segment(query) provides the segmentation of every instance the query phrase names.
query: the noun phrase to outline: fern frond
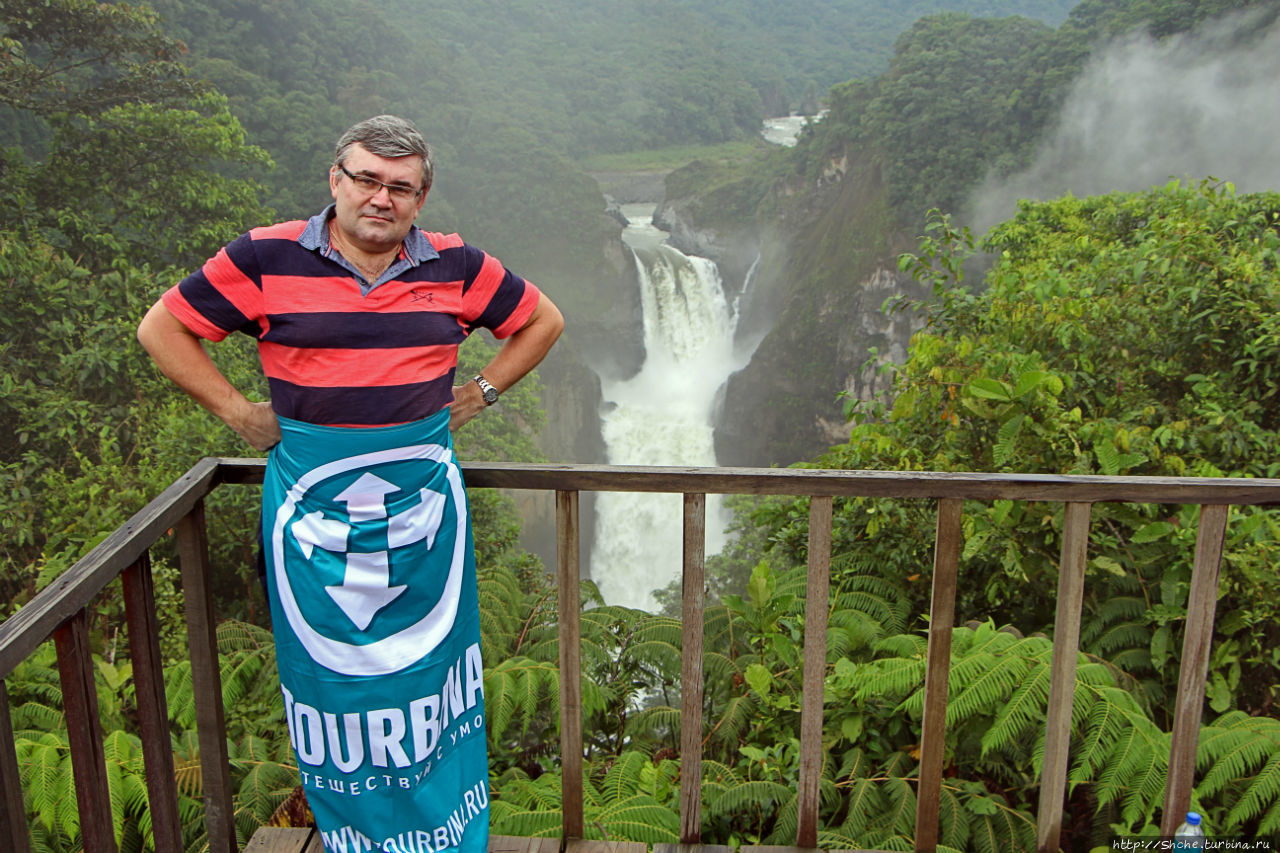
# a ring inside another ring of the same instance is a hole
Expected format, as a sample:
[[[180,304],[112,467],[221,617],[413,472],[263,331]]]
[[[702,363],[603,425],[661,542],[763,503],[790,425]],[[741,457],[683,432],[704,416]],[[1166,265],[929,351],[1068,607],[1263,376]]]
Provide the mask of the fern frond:
[[[731,697],[720,711],[719,719],[713,721],[709,738],[712,743],[730,746],[736,743],[751,721],[757,708],[757,700],[750,694]]]
[[[243,815],[260,826],[266,823],[279,805],[284,801],[299,783],[298,773],[293,768],[273,762],[263,761],[250,763],[237,791],[235,802],[236,815]]]
[[[876,821],[886,812],[886,798],[879,784],[866,779],[856,779],[845,788],[846,813],[840,827],[842,832],[853,838],[865,836]]]
[[[1228,814],[1227,823],[1231,826],[1237,826],[1248,822],[1270,807],[1274,809],[1280,797],[1280,751],[1272,754],[1268,761],[1258,772]]]
[[[946,719],[948,727],[959,724],[976,715],[994,713],[998,705],[1010,696],[1028,675],[1029,667],[1025,660],[1015,656],[981,653],[966,657],[964,661],[981,668],[981,672],[972,674],[972,679],[956,678],[961,675],[959,664],[953,667],[952,679],[961,682],[954,685],[960,692],[947,704]]]
[[[1072,786],[1096,778],[1099,769],[1112,760],[1111,751],[1122,731],[1130,725],[1133,714],[1140,713],[1130,693],[1113,686],[1082,690],[1078,685],[1073,708],[1073,718],[1084,715],[1083,733],[1075,742],[1075,755],[1070,772]]]
[[[865,779],[871,771],[871,762],[861,748],[854,747],[849,749],[842,755],[839,767],[834,774],[837,779],[848,780]]]
[[[970,823],[968,814],[964,812],[956,792],[952,787],[945,785],[940,789],[939,814],[939,844],[958,849],[967,849],[970,833]]]
[[[1100,806],[1120,799],[1122,817],[1131,826],[1148,819],[1158,805],[1163,792],[1167,767],[1169,734],[1159,732],[1148,720],[1147,725],[1135,724],[1124,729],[1115,740],[1106,762],[1106,768],[1099,777],[1096,788]],[[1137,717],[1130,715],[1130,723],[1137,722]]]
[[[117,730],[107,734],[103,740],[104,763],[108,790],[108,799],[117,846],[118,847],[126,813],[125,794],[125,778],[141,772],[140,762],[135,761],[135,755],[140,749],[140,745],[125,732]]]
[[[889,700],[912,693],[922,686],[925,670],[925,663],[923,656],[906,658],[898,657],[875,660],[859,666],[859,675],[863,680],[854,697],[860,700]],[[924,701],[921,695],[920,702]]]
[[[769,810],[777,807],[795,794],[790,787],[776,782],[761,780],[744,780],[735,785],[714,788],[710,790],[704,788],[706,811],[709,816],[734,816],[749,808]]]
[[[1275,800],[1263,816],[1258,828],[1259,835],[1265,835],[1274,836],[1280,832],[1280,800]]]
[[[874,650],[877,654],[892,655],[901,658],[919,658],[923,660],[927,652],[927,638],[916,634],[896,634],[886,637],[877,644]]]
[[[264,658],[254,651],[247,654],[243,652],[234,656],[223,656],[221,668],[221,679],[224,708],[235,708],[241,705],[247,696],[252,695],[261,689],[265,664]]]
[[[881,775],[893,778],[908,778],[916,771],[917,764],[908,752],[904,750],[899,750],[889,756],[881,766]]]
[[[544,774],[536,779],[530,779],[526,777],[507,780],[497,795],[504,801],[539,810],[559,812],[561,808],[561,776],[558,771]]]
[[[674,735],[680,731],[681,715],[680,709],[664,705],[645,708],[627,718],[625,733],[629,737],[644,736],[653,741],[662,736],[670,734]]]
[[[1268,718],[1253,718],[1237,710],[1223,715],[1213,725],[1202,728],[1196,765],[1209,768],[1198,788],[1203,794],[1212,795],[1222,790],[1231,782],[1247,776],[1255,768],[1280,750],[1280,721]]]
[[[767,844],[785,845],[793,842],[798,832],[798,794],[790,790],[790,796],[778,806],[774,816],[774,822],[772,830],[765,840]]]
[[[829,618],[828,661],[850,656],[854,652],[870,649],[885,636],[886,629],[881,622],[858,609],[835,609]]]
[[[704,759],[702,763],[703,775],[703,785],[731,786],[741,784],[744,778],[732,766],[710,759]]]
[[[166,701],[170,721],[180,730],[189,731],[195,729],[195,701],[190,660],[182,660],[167,668],[164,674]]]
[[[1046,709],[1048,702],[1051,677],[1051,667],[1043,664],[1038,666],[1017,686],[1009,700],[1003,704],[990,727],[983,735],[981,741],[981,753],[984,758],[991,751],[1001,749],[1017,740],[1039,732],[1046,718]]]
[[[883,783],[886,799],[886,806],[883,818],[886,826],[899,833],[909,836],[914,834],[917,800],[914,787],[907,779],[900,777],[890,777]]]
[[[588,836],[603,839],[619,839],[653,844],[677,842],[679,838],[679,819],[677,814],[659,804],[646,794],[636,794],[613,802],[584,816]]]
[[[840,581],[840,588],[835,597],[835,610],[855,611],[864,614],[878,624],[884,633],[897,634],[905,631],[910,608],[909,600],[903,590],[894,582],[877,574],[860,574],[843,576]]]
[[[638,793],[642,771],[650,763],[647,755],[638,751],[628,750],[619,755],[609,766],[599,787],[602,799],[609,801],[617,801],[625,799]]]
[[[683,639],[683,630],[681,621],[675,618],[654,614],[648,614],[637,624],[634,634],[636,641],[641,643],[650,642],[656,642],[679,648]]]
[[[229,654],[239,651],[255,651],[274,650],[274,639],[271,631],[251,623],[234,620],[226,620],[219,623],[216,629],[216,643],[221,654]]]
[[[65,729],[65,715],[60,704],[54,705],[29,700],[13,709],[11,718],[15,737],[30,736],[34,737],[40,733]]]
[[[559,715],[559,668],[549,663],[522,657],[513,657],[501,661],[496,665],[487,669],[484,674],[484,693],[489,732],[496,739],[503,738],[514,720],[519,719],[521,732],[527,732],[531,723],[542,714]]]
[[[69,747],[63,734],[61,739],[53,733],[48,733],[37,739],[18,739],[15,745],[23,787],[27,794],[28,800],[38,822],[51,832],[60,826],[60,815],[68,799],[74,803],[74,793],[70,789],[70,766]]]
[[[557,837],[561,832],[562,816],[558,807],[553,811],[534,809],[495,799],[490,800],[490,830],[492,834],[531,838],[548,838]]]
[[[1148,608],[1147,602],[1140,596],[1114,595],[1094,606],[1090,618],[1084,619],[1081,627],[1080,642],[1082,648],[1102,650],[1097,644],[1108,628],[1119,623],[1127,623],[1139,621]]]
[[[1237,827],[1276,809],[1280,799],[1280,720],[1268,717],[1252,717],[1240,711],[1232,711],[1223,715],[1212,725],[1201,728],[1197,760],[1198,767],[1209,767],[1195,793],[1202,798],[1231,791],[1235,801],[1227,816],[1227,827]]]

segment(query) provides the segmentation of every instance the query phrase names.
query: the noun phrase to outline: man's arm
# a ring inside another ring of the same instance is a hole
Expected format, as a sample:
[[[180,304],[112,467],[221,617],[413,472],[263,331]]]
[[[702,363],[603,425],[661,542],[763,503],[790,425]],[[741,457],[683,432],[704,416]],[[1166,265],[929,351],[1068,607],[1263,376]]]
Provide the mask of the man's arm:
[[[154,360],[161,372],[258,450],[267,450],[280,440],[281,435],[278,421],[269,403],[253,403],[229,383],[215,365],[202,345],[200,339],[176,318],[159,300],[148,312],[140,324],[137,333],[138,339]]]
[[[564,320],[559,310],[546,294],[542,292],[538,303],[525,325],[506,340],[495,357],[480,373],[502,393],[510,388],[541,362],[563,330]],[[468,377],[463,377],[466,381],[454,388],[454,399],[451,407],[450,430],[457,430],[486,407],[479,386]]]

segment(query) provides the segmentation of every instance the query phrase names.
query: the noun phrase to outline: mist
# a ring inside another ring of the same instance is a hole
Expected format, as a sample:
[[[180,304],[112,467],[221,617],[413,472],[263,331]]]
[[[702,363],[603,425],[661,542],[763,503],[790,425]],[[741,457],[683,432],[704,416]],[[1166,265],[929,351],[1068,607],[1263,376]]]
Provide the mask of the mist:
[[[1256,13],[1219,18],[1192,32],[1158,41],[1145,33],[1120,40],[1096,54],[1067,95],[1060,116],[1028,169],[1002,179],[989,177],[972,195],[963,219],[978,235],[1014,214],[1018,199],[1049,199],[1069,193],[1079,196],[1140,189],[1178,179],[1197,181],[1208,178],[1232,182],[1240,193],[1280,189],[1280,22]]]

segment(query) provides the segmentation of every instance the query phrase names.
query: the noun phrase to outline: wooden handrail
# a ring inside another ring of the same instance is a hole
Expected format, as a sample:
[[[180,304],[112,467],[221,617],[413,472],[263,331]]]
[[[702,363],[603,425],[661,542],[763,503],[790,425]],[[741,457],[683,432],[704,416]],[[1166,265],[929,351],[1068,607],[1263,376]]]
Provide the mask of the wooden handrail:
[[[1216,600],[1216,589],[1230,506],[1280,505],[1280,480],[723,468],[707,469],[587,465],[462,463],[464,476],[471,487],[544,490],[557,494],[557,572],[560,591],[561,730],[565,838],[580,838],[583,831],[581,698],[577,578],[580,570],[578,500],[581,491],[673,492],[685,495],[683,585],[685,627],[681,742],[687,771],[700,765],[701,725],[703,542],[706,494],[792,495],[812,497],[803,685],[797,846],[815,846],[821,765],[822,697],[833,497],[933,498],[939,506],[917,816],[916,850],[932,850],[936,844],[948,667],[963,501],[1011,500],[1057,502],[1066,504],[1058,608],[1037,842],[1038,851],[1056,850],[1061,824],[1070,721],[1052,708],[1070,708],[1080,624],[1090,505],[1101,502],[1202,505],[1162,828],[1168,835],[1189,800]],[[209,572],[203,500],[218,485],[261,483],[264,459],[204,459],[0,626],[0,677],[5,678],[46,639],[57,638],[77,778],[98,779],[103,756],[84,627],[86,609],[114,578],[125,574],[129,632],[144,740],[166,719],[161,675],[157,670],[155,606],[147,551],[170,530],[177,529],[203,766],[210,850],[233,853],[236,847],[213,614],[209,608]],[[7,693],[0,683],[0,849],[28,851]],[[157,842],[172,843],[178,832],[171,754],[143,744]],[[109,823],[104,827],[105,783],[98,795],[86,794],[80,805],[86,852],[112,849]],[[681,843],[687,845],[700,841],[700,796],[681,779]]]

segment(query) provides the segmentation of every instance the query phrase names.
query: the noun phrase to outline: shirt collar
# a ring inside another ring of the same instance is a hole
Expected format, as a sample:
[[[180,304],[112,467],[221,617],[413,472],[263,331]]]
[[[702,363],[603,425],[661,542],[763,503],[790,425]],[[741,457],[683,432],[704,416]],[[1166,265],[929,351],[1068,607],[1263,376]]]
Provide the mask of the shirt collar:
[[[298,243],[308,249],[326,255],[331,251],[329,236],[328,221],[334,214],[335,205],[331,204],[321,212],[309,218],[303,232],[298,238]],[[422,231],[416,225],[412,225],[403,242],[405,254],[413,265],[439,258],[439,254]]]

